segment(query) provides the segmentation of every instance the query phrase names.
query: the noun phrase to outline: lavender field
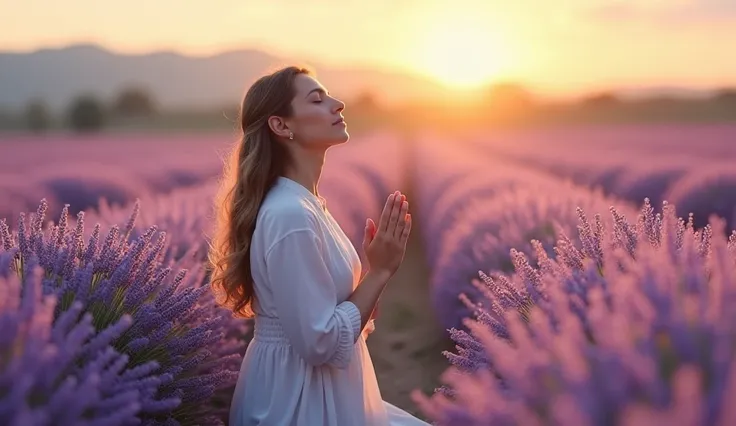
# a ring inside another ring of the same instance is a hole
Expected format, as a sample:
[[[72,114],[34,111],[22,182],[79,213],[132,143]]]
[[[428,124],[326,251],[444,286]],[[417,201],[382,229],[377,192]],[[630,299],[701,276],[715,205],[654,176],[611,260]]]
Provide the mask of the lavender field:
[[[736,296],[736,126],[647,126],[495,131],[455,140],[427,133],[409,138],[386,132],[362,135],[329,152],[320,188],[330,210],[359,249],[366,217],[378,218],[387,193],[398,189],[409,195],[419,245],[410,249],[422,262],[408,262],[385,297],[402,297],[409,312],[429,312],[434,321],[412,321],[409,315],[380,309],[376,333],[369,340],[384,398],[439,425],[731,425],[736,423],[736,315],[729,308]],[[94,136],[0,136],[0,423],[14,425],[225,425],[230,393],[252,330],[249,322],[235,319],[216,305],[208,286],[205,252],[215,186],[224,153],[234,138],[229,134],[98,135]],[[446,342],[447,352],[426,354],[427,340]],[[416,369],[400,367],[410,361]]]
[[[735,228],[736,219],[736,124],[691,125],[637,125],[609,127],[598,126],[552,129],[542,131],[514,132],[508,135],[502,132],[474,137],[471,142],[486,154],[545,172],[584,186],[599,188],[605,192],[636,204],[640,204],[646,196],[658,207],[665,200],[678,206],[680,210],[694,213],[697,225],[702,226],[708,224],[708,214],[716,214],[727,220],[729,228]]]
[[[222,154],[233,139],[228,135],[197,136],[98,136],[82,139],[60,137],[7,139],[0,142],[1,161],[6,178],[0,188],[0,247],[0,325],[0,418],[4,424],[97,424],[101,425],[150,424],[221,424],[225,419],[229,398],[250,333],[250,322],[236,319],[215,304],[208,285],[205,261],[206,239],[210,231],[212,202]],[[386,192],[403,184],[400,145],[391,135],[375,135],[330,153],[330,164],[323,176],[322,194],[330,201],[329,208],[356,245],[360,245],[366,215],[378,217]]]

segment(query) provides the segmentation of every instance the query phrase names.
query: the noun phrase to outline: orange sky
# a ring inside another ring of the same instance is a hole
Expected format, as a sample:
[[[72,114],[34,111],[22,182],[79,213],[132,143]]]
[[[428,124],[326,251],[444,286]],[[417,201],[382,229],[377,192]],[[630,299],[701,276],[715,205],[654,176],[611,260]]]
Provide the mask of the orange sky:
[[[736,83],[736,0],[503,0],[207,0],[130,0],[123,2],[92,0],[0,0],[0,25],[3,29],[0,50],[23,50],[81,42],[95,42],[117,51],[130,52],[170,49],[193,54],[212,54],[228,48],[254,47],[285,55],[334,64],[370,64],[428,74],[447,84],[465,87],[500,79],[514,79],[526,83],[541,93],[562,94],[612,86],[673,85],[705,88]]]

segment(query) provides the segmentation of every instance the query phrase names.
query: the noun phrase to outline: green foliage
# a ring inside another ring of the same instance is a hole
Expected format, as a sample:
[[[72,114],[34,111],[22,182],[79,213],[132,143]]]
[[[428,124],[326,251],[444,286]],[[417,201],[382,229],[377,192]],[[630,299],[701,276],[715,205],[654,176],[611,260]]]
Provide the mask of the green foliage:
[[[105,125],[105,109],[102,103],[94,97],[89,95],[82,95],[73,100],[68,111],[68,118],[70,127],[75,131],[80,132],[91,132],[100,130]]]
[[[113,111],[118,115],[125,117],[138,117],[151,116],[155,114],[157,108],[153,97],[148,90],[140,87],[129,87],[120,92],[113,106]]]
[[[611,92],[599,92],[601,93],[596,93],[585,96],[580,102],[582,106],[586,107],[601,108],[613,106],[620,104],[620,100],[616,94]]]
[[[727,88],[719,90],[714,97],[715,101],[722,105],[730,107],[736,108],[736,88]]]
[[[49,130],[51,123],[51,116],[45,103],[40,100],[32,100],[28,105],[24,113],[25,124],[30,131],[40,133]]]

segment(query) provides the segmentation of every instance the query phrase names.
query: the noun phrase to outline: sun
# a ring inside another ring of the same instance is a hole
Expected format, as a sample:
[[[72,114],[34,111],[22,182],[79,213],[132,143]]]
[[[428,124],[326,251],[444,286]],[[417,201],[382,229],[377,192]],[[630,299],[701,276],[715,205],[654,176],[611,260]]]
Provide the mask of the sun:
[[[424,27],[423,34],[418,50],[419,62],[423,72],[447,85],[460,88],[468,88],[477,87],[488,83],[494,79],[501,77],[505,67],[506,56],[498,35],[494,33],[492,26],[478,17],[470,15],[463,15],[455,17],[440,16],[432,23]]]

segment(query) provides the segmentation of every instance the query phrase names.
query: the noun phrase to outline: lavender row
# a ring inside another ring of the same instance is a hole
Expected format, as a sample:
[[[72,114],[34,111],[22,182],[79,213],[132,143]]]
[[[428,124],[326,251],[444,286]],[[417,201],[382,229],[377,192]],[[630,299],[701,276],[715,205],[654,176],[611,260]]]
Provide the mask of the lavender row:
[[[515,248],[526,253],[535,252],[529,242],[533,239],[552,244],[560,234],[574,230],[577,224],[577,206],[605,213],[614,201],[598,193],[553,179],[530,170],[509,166],[497,161],[479,159],[470,155],[472,151],[453,149],[444,144],[435,143],[423,146],[414,156],[418,169],[429,172],[417,177],[417,193],[429,264],[433,265],[430,277],[431,300],[438,319],[445,328],[463,328],[462,320],[471,315],[473,310],[460,300],[465,297],[480,303],[484,296],[473,284],[480,270],[490,274],[513,270],[509,255],[511,249]]]
[[[405,154],[402,141],[394,135],[386,133],[377,133],[350,141],[346,144],[330,149],[320,182],[320,194],[327,199],[327,207],[350,239],[365,265],[366,260],[362,248],[366,218],[372,218],[377,224],[389,193],[399,190],[404,191]]]
[[[34,209],[41,197],[47,199],[52,209],[49,213],[58,216],[63,205],[68,203],[72,213],[94,209],[102,198],[115,205],[125,205],[146,194],[156,195],[170,192],[177,188],[200,185],[214,180],[220,168],[219,152],[234,138],[227,134],[197,136],[177,135],[92,135],[85,137],[58,135],[45,137],[17,136],[0,142],[0,156],[0,217],[14,217],[22,212]]]
[[[714,213],[725,219],[729,228],[736,225],[736,174],[731,166],[736,157],[736,150],[733,143],[736,139],[736,126],[729,125],[691,126],[598,127],[581,129],[566,129],[541,132],[525,132],[479,136],[474,142],[479,149],[547,172],[582,185],[601,188],[605,192],[638,204],[648,197],[655,206],[666,200],[677,205],[682,212],[695,213],[697,226],[705,226],[709,214]]]
[[[331,148],[327,156],[326,175],[339,179],[339,173],[331,173],[332,168],[341,171],[347,170],[354,173],[373,188],[374,199],[382,206],[389,194],[397,190],[406,190],[402,187],[408,179],[406,163],[407,156],[406,145],[399,135],[391,132],[378,131],[357,139],[351,140],[347,144]],[[329,176],[326,180],[330,180]]]
[[[466,147],[451,144],[447,140],[434,138],[427,134],[413,146],[412,159],[412,177],[415,189],[417,210],[422,224],[423,237],[429,264],[435,264],[445,241],[462,208],[472,200],[489,198],[501,192],[508,191],[527,184],[546,185],[551,184],[547,175],[528,168],[522,168],[489,159]]]
[[[732,395],[736,392],[736,314],[728,307],[736,301],[736,230],[727,241],[725,222],[713,216],[706,227],[696,228],[692,216],[687,221],[677,216],[674,206],[664,203],[661,215],[647,202],[637,216],[627,215],[612,207],[608,221],[580,209],[578,231],[560,236],[554,248],[556,259],[550,258],[544,245],[535,240],[536,266],[523,253],[512,251],[514,272],[493,277],[481,273],[477,285],[490,302],[483,306],[472,306],[476,316],[465,321],[471,333],[452,329],[451,335],[457,344],[457,353],[446,352],[453,366],[442,376],[445,384],[430,397],[418,393],[414,395],[423,412],[439,425],[582,425],[641,426],[730,425],[736,422]]]
[[[85,138],[58,135],[43,137],[16,136],[2,141],[0,151],[13,153],[11,161],[0,161],[0,217],[17,217],[19,213],[34,209],[40,199],[45,198],[49,204],[49,214],[58,217],[64,204],[68,204],[72,216],[83,210],[101,224],[122,224],[138,198],[144,207],[139,220],[144,228],[155,224],[173,236],[172,248],[177,256],[183,256],[191,241],[200,240],[209,228],[215,180],[221,164],[220,156],[234,139],[230,134],[198,135],[177,135],[146,136],[140,135],[91,135]],[[369,184],[370,188],[363,190],[363,197],[369,194],[381,203],[388,192],[399,188],[403,179],[402,154],[400,140],[389,132],[353,138],[349,143],[329,150],[323,187],[329,192],[330,181],[340,183],[346,173]],[[348,210],[356,195],[343,191],[330,206],[336,211]],[[54,158],[53,162],[38,162],[38,158]],[[365,186],[364,182],[356,182],[355,187]],[[99,209],[105,210],[100,214],[94,214]]]

